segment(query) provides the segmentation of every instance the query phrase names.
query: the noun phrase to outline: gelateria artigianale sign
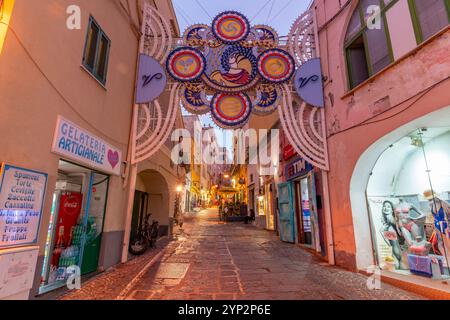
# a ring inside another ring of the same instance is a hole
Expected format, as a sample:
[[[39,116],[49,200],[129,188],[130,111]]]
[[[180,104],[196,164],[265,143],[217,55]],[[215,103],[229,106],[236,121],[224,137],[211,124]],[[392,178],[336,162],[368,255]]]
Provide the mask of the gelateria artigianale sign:
[[[59,116],[57,122],[52,148],[52,152],[74,161],[105,173],[120,175],[121,161],[122,155],[119,149],[112,146],[103,140],[77,125]]]

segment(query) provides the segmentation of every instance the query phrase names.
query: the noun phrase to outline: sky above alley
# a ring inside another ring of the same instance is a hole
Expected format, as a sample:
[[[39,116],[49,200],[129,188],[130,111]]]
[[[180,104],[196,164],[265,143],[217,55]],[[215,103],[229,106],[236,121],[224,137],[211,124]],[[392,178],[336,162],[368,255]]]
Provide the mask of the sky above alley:
[[[221,12],[231,10],[240,12],[246,16],[252,25],[259,24],[263,24],[271,26],[277,31],[280,36],[286,36],[291,26],[298,16],[305,11],[312,1],[310,0],[172,0],[181,32],[191,25],[200,23],[210,25],[214,17]],[[232,133],[228,130],[221,130],[215,125],[208,114],[200,117],[203,125],[211,125],[216,128],[216,132],[220,145],[225,146],[230,149],[232,138]],[[182,114],[189,114],[185,110]]]

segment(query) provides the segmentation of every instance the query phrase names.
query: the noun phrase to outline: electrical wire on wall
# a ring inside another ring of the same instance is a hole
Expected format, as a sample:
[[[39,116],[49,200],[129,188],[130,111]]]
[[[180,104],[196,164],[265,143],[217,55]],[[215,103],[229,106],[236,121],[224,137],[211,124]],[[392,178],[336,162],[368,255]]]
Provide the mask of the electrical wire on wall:
[[[425,89],[420,92],[415,96],[406,99],[398,103],[387,110],[383,112],[373,116],[357,124],[331,134],[326,137],[329,138],[334,136],[351,130],[356,128],[373,124],[385,121],[393,118],[397,116],[411,108],[430,92],[433,89],[441,84],[446,81],[450,79],[450,76],[447,77],[437,82]],[[409,101],[416,97],[416,99],[409,104],[403,109],[398,111],[393,114],[377,120],[371,120],[378,117],[383,114],[388,112],[397,107]]]

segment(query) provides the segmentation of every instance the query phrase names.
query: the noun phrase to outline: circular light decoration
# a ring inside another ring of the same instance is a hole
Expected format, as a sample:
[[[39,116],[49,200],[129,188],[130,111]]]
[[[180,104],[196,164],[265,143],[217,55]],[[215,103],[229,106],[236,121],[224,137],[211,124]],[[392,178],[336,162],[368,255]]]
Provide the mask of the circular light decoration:
[[[232,94],[220,93],[216,93],[211,102],[211,112],[213,120],[220,127],[227,129],[237,128],[243,126],[247,121],[252,110],[252,106],[251,101],[248,95],[244,93]]]
[[[211,49],[206,61],[207,64],[205,73],[203,74],[202,79],[209,87],[222,92],[239,92],[251,89],[259,80],[257,65],[257,59],[252,50],[252,49],[243,47],[237,43],[233,45],[223,45],[218,49]]]
[[[213,20],[212,27],[212,31],[216,38],[226,43],[233,43],[241,41],[245,39],[248,35],[250,31],[250,24],[247,18],[243,15],[237,12],[233,11],[227,11],[220,14]]]
[[[251,113],[264,116],[274,112],[280,104],[283,93],[281,86],[292,78],[295,72],[295,62],[291,55],[284,50],[279,49],[279,37],[276,31],[268,25],[255,25],[251,26],[249,20],[239,12],[227,11],[216,15],[211,25],[197,24],[188,27],[184,33],[182,41],[184,47],[175,49],[169,54],[166,64],[167,72],[175,81],[182,84],[181,99],[184,108],[189,112],[195,114],[204,114],[210,112],[212,120],[220,127],[226,129],[240,128],[247,123]]]
[[[269,49],[264,52],[259,56],[258,61],[258,71],[263,78],[268,81],[272,83],[283,83],[291,79],[295,71],[295,63],[293,58],[286,51],[279,49]]]
[[[171,52],[167,60],[166,66],[167,70],[171,77],[178,81],[183,82],[192,81],[197,79],[203,74],[206,65],[206,61],[202,53],[198,50],[194,48],[186,47],[181,47]]]
[[[268,26],[264,25],[257,25],[253,27],[253,29],[259,41],[261,41],[265,44],[269,44],[273,46],[277,46],[279,41],[279,37],[277,32],[272,28]]]
[[[193,88],[186,87],[183,91],[181,96],[183,107],[189,112],[193,114],[202,115],[208,113],[210,110],[210,106],[205,104],[203,96],[202,97],[203,92],[201,89],[193,87]]]
[[[274,112],[278,106],[282,95],[281,91],[277,88],[273,86],[269,85],[270,86],[261,86],[260,90],[258,90],[258,94],[256,99],[253,103],[253,108],[252,113],[263,116],[268,115]]]
[[[190,46],[194,46],[198,45],[201,41],[206,39],[206,35],[209,29],[208,25],[201,24],[197,24],[192,26],[185,30],[183,37],[183,40],[185,44],[189,44]]]

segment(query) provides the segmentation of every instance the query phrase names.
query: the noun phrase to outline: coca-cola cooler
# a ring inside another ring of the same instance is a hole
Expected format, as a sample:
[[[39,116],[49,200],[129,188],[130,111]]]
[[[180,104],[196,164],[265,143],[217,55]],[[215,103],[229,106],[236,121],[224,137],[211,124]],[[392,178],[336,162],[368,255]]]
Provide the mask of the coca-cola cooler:
[[[46,256],[46,261],[44,261],[43,275],[43,284],[50,285],[58,281],[63,281],[67,277],[66,270],[68,266],[79,264],[79,249],[82,230],[83,219],[81,214],[83,202],[83,193],[72,191],[65,191],[57,190],[54,195],[52,214],[52,218],[50,222],[49,230],[54,230],[53,239],[47,239]],[[53,233],[50,231],[49,236]]]
[[[58,219],[56,227],[57,233],[56,242],[61,237],[64,242],[63,245],[66,246],[70,245],[71,239],[72,230],[77,224],[81,213],[83,196],[80,192],[63,191],[60,197],[60,202],[58,216],[57,214]]]

